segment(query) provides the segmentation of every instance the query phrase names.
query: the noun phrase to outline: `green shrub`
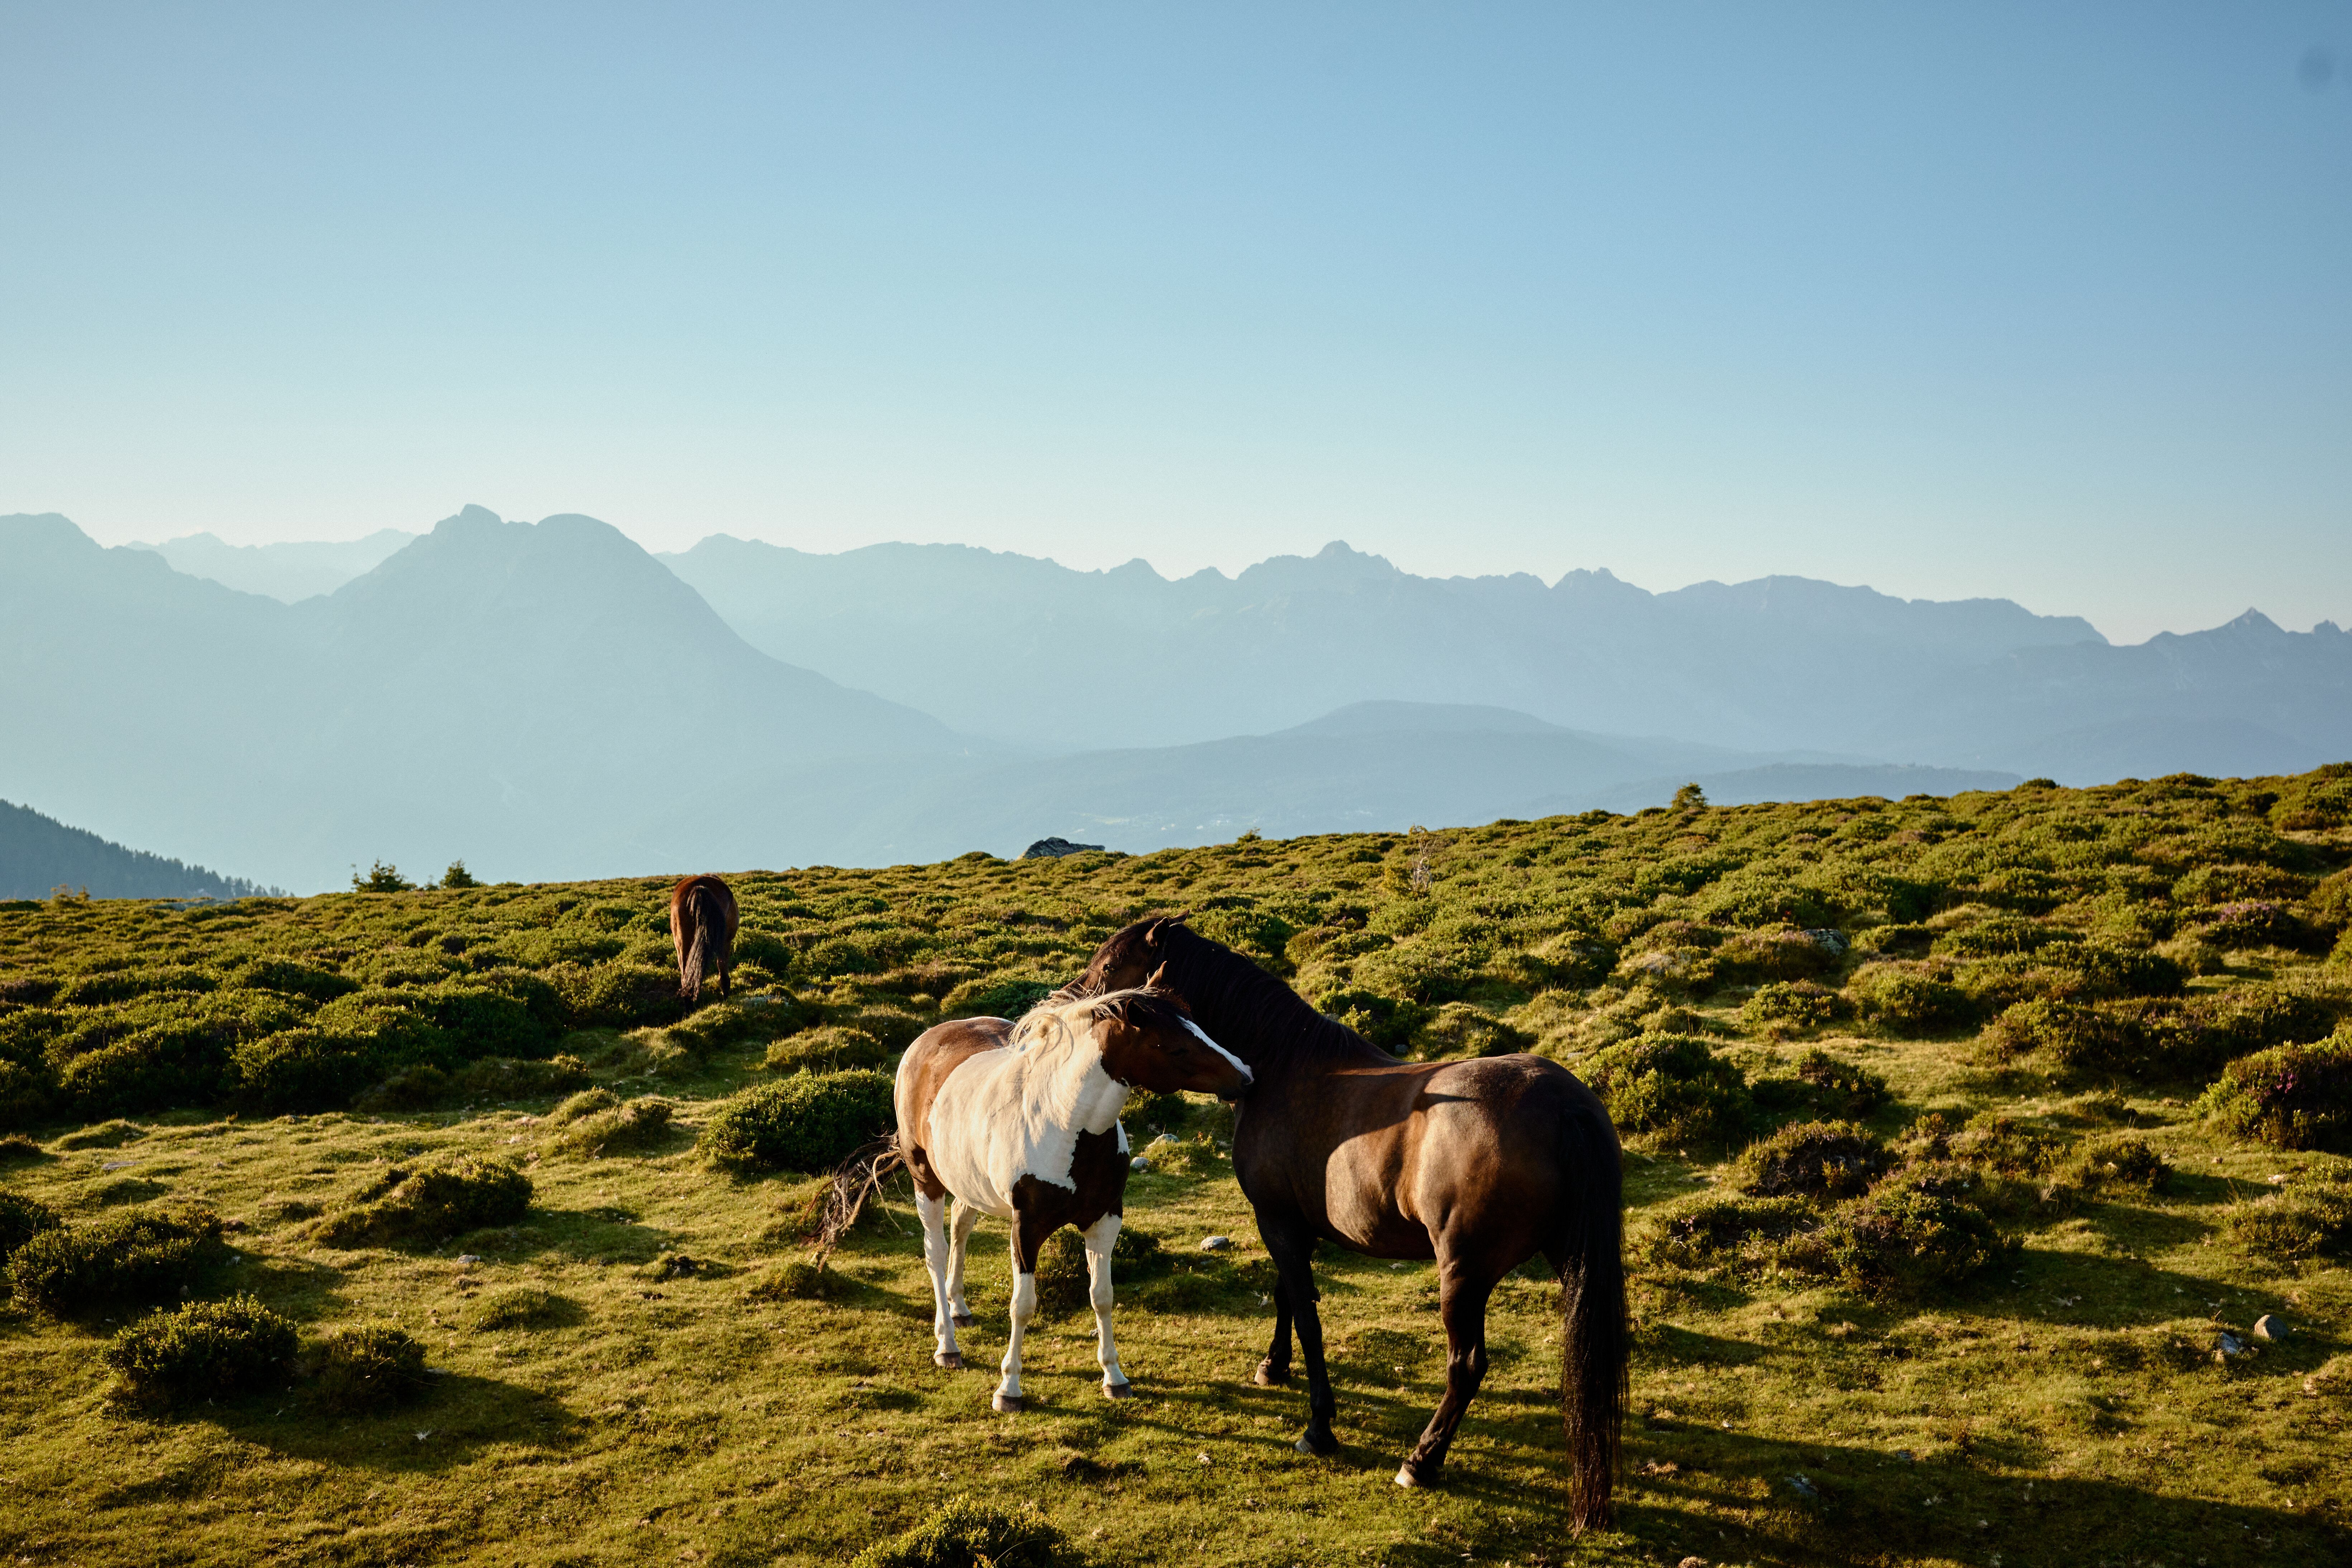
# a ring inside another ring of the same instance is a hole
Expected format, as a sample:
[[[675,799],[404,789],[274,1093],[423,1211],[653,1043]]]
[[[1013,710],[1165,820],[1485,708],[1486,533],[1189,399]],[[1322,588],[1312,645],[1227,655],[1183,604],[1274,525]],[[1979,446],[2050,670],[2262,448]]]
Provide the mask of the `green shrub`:
[[[1089,1277],[1083,1239],[1076,1230],[1065,1226],[1048,1237],[1039,1251],[1034,1276],[1040,1310],[1057,1317],[1088,1307]]]
[[[473,1303],[467,1317],[470,1326],[477,1331],[487,1332],[558,1327],[578,1321],[583,1315],[575,1304],[562,1297],[536,1287],[514,1286],[486,1292]]]
[[[2005,1009],[1993,1022],[1984,1037],[1989,1055],[2001,1062],[2029,1056],[2066,1067],[2099,1071],[2130,1072],[2149,1067],[2146,1038],[2129,1018],[2075,1003],[2037,999],[2018,1003]]]
[[[1181,1094],[1135,1090],[1130,1093],[1119,1119],[1134,1142],[1140,1142],[1145,1135],[1161,1131],[1173,1132],[1184,1126],[1191,1114],[1192,1106]]]
[[[2231,902],[2200,913],[2198,920],[2200,939],[2224,951],[2265,947],[2301,948],[2312,942],[2314,933],[2285,905],[2274,900],[2257,900]]]
[[[2291,901],[2305,897],[2315,886],[2313,879],[2269,865],[2225,863],[2200,866],[2173,882],[2171,896],[2176,904],[2211,906],[2250,900]]]
[[[1923,971],[1890,963],[1876,963],[1858,971],[1848,989],[1862,1016],[1899,1037],[1912,1037],[1948,1032],[1966,1026],[1975,1018],[1975,1003],[1960,987]]]
[[[314,1234],[322,1244],[338,1247],[428,1243],[477,1228],[515,1224],[527,1213],[534,1191],[529,1176],[502,1160],[448,1155],[424,1165],[394,1167],[346,1208],[325,1218]]]
[[[625,961],[587,965],[559,962],[543,973],[561,999],[565,1020],[574,1027],[627,1029],[674,1023],[685,1016],[686,1006],[677,994],[677,975],[673,968],[648,963]]]
[[[877,1037],[864,1029],[830,1024],[801,1032],[769,1044],[761,1066],[769,1070],[792,1072],[803,1070],[833,1071],[847,1068],[877,1068],[887,1064],[893,1053]]]
[[[382,1070],[377,1054],[364,1042],[302,1027],[284,1030],[231,1047],[228,1074],[231,1098],[244,1109],[268,1112],[310,1111],[343,1107]]]
[[[1801,1198],[1708,1194],[1669,1215],[1650,1237],[1647,1250],[1654,1261],[1684,1268],[1706,1268],[1734,1254],[1750,1262],[1761,1261],[1755,1243],[1777,1244],[1819,1225],[1820,1217],[1811,1205]]]
[[[1887,1169],[1892,1160],[1879,1137],[1853,1121],[1829,1121],[1792,1125],[1749,1147],[1740,1158],[1741,1190],[1755,1196],[1801,1196],[1839,1198],[1861,1194]]]
[[[783,1263],[752,1284],[748,1292],[752,1299],[765,1300],[804,1300],[827,1299],[839,1293],[843,1281],[822,1264],[793,1258]]]
[[[852,1560],[851,1568],[1074,1568],[1081,1560],[1061,1531],[1050,1522],[1034,1502],[1024,1500],[1007,1506],[959,1494],[938,1507],[923,1521],[888,1542],[873,1544]]]
[[[2042,1175],[2054,1169],[2066,1152],[2063,1141],[2052,1133],[1992,1110],[1974,1114],[1962,1128],[1945,1141],[1948,1158],[1978,1170],[1998,1175],[2021,1178]]]
[[[599,1086],[586,1089],[569,1096],[551,1110],[547,1118],[549,1124],[560,1126],[572,1122],[597,1112],[608,1110],[622,1104],[620,1098],[608,1089]]]
[[[353,1109],[369,1113],[400,1112],[425,1109],[448,1099],[455,1089],[450,1076],[436,1067],[422,1064],[395,1072],[356,1096],[352,1101]]]
[[[1770,981],[1782,983],[1805,980],[1837,967],[1849,944],[1843,933],[1830,930],[1808,931],[1788,925],[1741,932],[1722,944],[1715,952],[1715,973],[1718,979],[1730,982]]]
[[[1748,1029],[1778,1034],[1823,1026],[1849,1014],[1852,1008],[1844,997],[1810,979],[1766,983],[1743,1005],[1739,1016],[1741,1025]]]
[[[2090,1145],[2081,1152],[2070,1173],[2074,1182],[2085,1188],[2095,1190],[2120,1188],[2148,1194],[2161,1194],[2168,1188],[2175,1173],[2172,1166],[2145,1140],[2136,1137],[2122,1137]]]
[[[560,1054],[546,1060],[534,1060],[495,1058],[475,1061],[455,1075],[455,1088],[468,1100],[501,1101],[538,1098],[544,1095],[579,1089],[590,1079],[586,1064],[575,1056]]]
[[[1671,1145],[1726,1146],[1742,1137],[1752,1117],[1752,1100],[1739,1068],[1716,1056],[1705,1040],[1687,1036],[1654,1035],[1642,1037],[1600,1050],[1584,1063],[1582,1076],[1607,1105],[1612,1121],[1622,1131],[1654,1134]]]
[[[740,1169],[778,1169],[810,1172],[831,1168],[892,1126],[894,1085],[888,1074],[854,1069],[830,1073],[803,1073],[748,1089],[725,1102],[707,1125],[700,1141],[704,1152],[717,1163]]]
[[[38,1231],[16,1249],[7,1264],[13,1293],[19,1301],[57,1318],[79,1317],[103,1309],[148,1304],[176,1299],[190,1290],[200,1277],[221,1259],[221,1221],[210,1210],[190,1208],[175,1210],[131,1209],[77,1225]]]
[[[145,1138],[145,1131],[126,1121],[113,1120],[65,1134],[57,1140],[57,1147],[63,1151],[77,1151],[91,1148],[115,1148]]]
[[[285,1374],[298,1347],[294,1325],[247,1294],[215,1302],[197,1302],[151,1314],[115,1333],[101,1358],[118,1375],[117,1397],[153,1408],[167,1408],[209,1399],[231,1397],[277,1384]]]
[[[2234,1209],[2227,1223],[2231,1240],[2251,1252],[2283,1261],[2299,1262],[2317,1257],[2352,1255],[2352,1166],[2337,1164],[2307,1172],[2283,1194],[2269,1195]]]
[[[310,1373],[314,1395],[325,1409],[343,1414],[358,1414],[406,1401],[423,1393],[428,1383],[425,1347],[404,1331],[385,1326],[350,1326],[329,1331],[311,1359]]]
[[[1410,1042],[1413,1055],[1423,1059],[1484,1058],[1523,1051],[1534,1043],[1533,1037],[1484,1009],[1466,1003],[1452,1002],[1440,1005],[1433,1017],[1417,1030]]]
[[[1890,1089],[1884,1076],[1832,1056],[1815,1047],[1801,1055],[1794,1068],[1795,1077],[1811,1090],[1809,1097],[1815,1110],[1832,1119],[1851,1119],[1867,1115],[1889,1102]]]
[[[1864,955],[1883,955],[1890,953],[1927,951],[1937,934],[1925,924],[1895,923],[1868,928],[1857,933],[1853,941],[1853,951]]]
[[[2231,1060],[2200,1102],[2199,1110],[2230,1132],[2290,1149],[2352,1149],[2352,1030],[2315,1044],[2282,1046]]]
[[[1024,977],[994,979],[957,987],[942,1001],[942,1015],[952,1017],[1000,1017],[1016,1021],[1055,989],[1055,984],[1043,980]]]
[[[1823,1253],[1844,1284],[1860,1293],[1885,1300],[1916,1300],[1931,1292],[1961,1282],[2004,1254],[2008,1247],[1987,1214],[1964,1198],[1926,1184],[1900,1178],[1832,1213],[1821,1236]]]
[[[27,1195],[12,1190],[0,1189],[0,1269],[26,1243],[40,1233],[59,1228],[63,1223],[48,1206]]]
[[[620,1105],[569,1119],[550,1146],[556,1152],[598,1158],[618,1150],[640,1149],[656,1145],[668,1136],[674,1107],[664,1100],[642,1098]]]
[[[48,1157],[37,1141],[21,1133],[0,1134],[0,1163],[14,1163],[37,1161]]]

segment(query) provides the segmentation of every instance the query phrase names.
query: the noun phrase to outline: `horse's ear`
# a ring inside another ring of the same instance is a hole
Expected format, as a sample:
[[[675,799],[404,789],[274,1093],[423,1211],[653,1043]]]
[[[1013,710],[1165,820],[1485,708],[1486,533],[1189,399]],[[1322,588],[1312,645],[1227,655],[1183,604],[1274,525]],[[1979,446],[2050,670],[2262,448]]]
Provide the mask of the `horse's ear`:
[[[1164,961],[1152,971],[1144,983],[1144,988],[1152,990],[1164,989],[1164,982],[1166,964]]]

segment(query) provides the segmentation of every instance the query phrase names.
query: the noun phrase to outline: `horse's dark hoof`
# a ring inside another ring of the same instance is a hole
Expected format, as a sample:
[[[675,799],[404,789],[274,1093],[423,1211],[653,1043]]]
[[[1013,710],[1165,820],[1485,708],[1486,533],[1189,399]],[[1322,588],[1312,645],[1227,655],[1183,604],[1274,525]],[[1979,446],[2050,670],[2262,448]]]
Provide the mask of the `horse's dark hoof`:
[[[960,1352],[939,1352],[934,1355],[935,1365],[940,1369],[951,1371],[961,1371],[963,1367],[963,1362]]]
[[[1021,1414],[1024,1409],[1024,1398],[1019,1395],[1009,1395],[998,1391],[992,1396],[992,1409],[1000,1414]]]
[[[1438,1478],[1439,1465],[1433,1462],[1414,1460],[1409,1458],[1401,1466],[1393,1479],[1400,1488],[1417,1489],[1434,1484]]]
[[[1288,1367],[1276,1365],[1269,1360],[1260,1363],[1254,1375],[1254,1381],[1258,1386],[1272,1387],[1285,1385],[1289,1382],[1290,1374]]]
[[[967,1314],[952,1315],[950,1320],[953,1326],[959,1329],[969,1329],[974,1326],[976,1320],[973,1316]]]
[[[1337,1452],[1339,1447],[1336,1437],[1327,1433],[1319,1435],[1310,1428],[1300,1436],[1294,1445],[1295,1451],[1304,1455],[1327,1457]]]
[[[1129,1398],[1132,1394],[1131,1383],[1124,1381],[1115,1383],[1104,1383],[1103,1391],[1106,1396],[1113,1400],[1124,1400]]]

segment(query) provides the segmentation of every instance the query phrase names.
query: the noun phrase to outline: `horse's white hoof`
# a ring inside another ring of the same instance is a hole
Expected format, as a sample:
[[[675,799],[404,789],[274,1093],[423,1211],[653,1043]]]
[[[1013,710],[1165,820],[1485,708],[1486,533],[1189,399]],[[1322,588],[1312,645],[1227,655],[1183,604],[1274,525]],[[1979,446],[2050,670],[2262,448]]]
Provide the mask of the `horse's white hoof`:
[[[1106,1382],[1103,1386],[1104,1395],[1113,1400],[1124,1400],[1130,1397],[1132,1393],[1131,1384],[1125,1381],[1115,1383]]]
[[[1024,1398],[1016,1394],[1009,1395],[1000,1391],[992,1396],[992,1407],[995,1412],[1003,1414],[1021,1414],[1024,1409]]]
[[[942,1370],[958,1371],[962,1370],[963,1363],[960,1352],[937,1352],[934,1357],[935,1365]]]
[[[1394,1484],[1402,1488],[1410,1489],[1418,1489],[1421,1484],[1409,1463],[1401,1466],[1393,1479]]]
[[[1318,1451],[1309,1439],[1303,1436],[1294,1443],[1294,1450],[1301,1455],[1316,1456]]]

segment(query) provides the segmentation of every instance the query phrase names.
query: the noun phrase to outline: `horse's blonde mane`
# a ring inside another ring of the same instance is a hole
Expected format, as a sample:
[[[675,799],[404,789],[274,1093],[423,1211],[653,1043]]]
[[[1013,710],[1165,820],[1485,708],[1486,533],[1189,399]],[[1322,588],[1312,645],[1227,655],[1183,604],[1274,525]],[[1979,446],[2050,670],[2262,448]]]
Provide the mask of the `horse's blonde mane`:
[[[1103,1018],[1124,1016],[1132,1005],[1154,1010],[1170,1005],[1171,994],[1146,984],[1097,995],[1072,997],[1059,992],[1045,997],[1017,1021],[1009,1043],[1014,1050],[1026,1051],[1045,1044],[1066,1044],[1090,1034],[1093,1025]]]

